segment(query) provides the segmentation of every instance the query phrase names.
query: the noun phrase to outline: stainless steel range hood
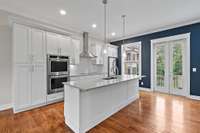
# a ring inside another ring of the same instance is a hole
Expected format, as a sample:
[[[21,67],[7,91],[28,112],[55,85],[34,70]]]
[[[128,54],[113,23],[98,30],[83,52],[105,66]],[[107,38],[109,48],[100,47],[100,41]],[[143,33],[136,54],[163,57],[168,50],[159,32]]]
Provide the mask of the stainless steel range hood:
[[[96,58],[96,56],[89,51],[89,45],[88,41],[89,39],[88,32],[84,32],[83,35],[83,50],[81,54],[80,53],[80,57],[85,58]]]

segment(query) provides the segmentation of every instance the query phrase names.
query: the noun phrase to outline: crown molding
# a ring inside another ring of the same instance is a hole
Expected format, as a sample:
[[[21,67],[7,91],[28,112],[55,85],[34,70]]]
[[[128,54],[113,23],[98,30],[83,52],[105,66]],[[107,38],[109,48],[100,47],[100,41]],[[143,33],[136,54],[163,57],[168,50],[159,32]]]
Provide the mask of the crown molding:
[[[158,32],[162,32],[163,31],[172,29],[181,27],[193,24],[198,23],[200,22],[200,18],[195,18],[197,19],[194,19],[187,21],[182,22],[170,25],[169,25],[162,27],[146,31],[147,32],[143,32],[135,34],[131,34],[127,35],[124,37],[120,37],[115,39],[111,39],[110,42],[114,42],[122,40],[125,40],[131,38],[142,36]]]

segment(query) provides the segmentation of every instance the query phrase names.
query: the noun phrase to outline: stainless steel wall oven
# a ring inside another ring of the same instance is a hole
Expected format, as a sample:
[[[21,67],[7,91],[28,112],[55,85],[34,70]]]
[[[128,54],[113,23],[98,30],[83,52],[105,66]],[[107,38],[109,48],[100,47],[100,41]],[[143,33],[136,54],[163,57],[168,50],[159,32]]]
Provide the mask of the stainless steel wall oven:
[[[65,56],[49,55],[47,55],[47,79],[48,92],[46,93],[50,94],[54,93],[61,92],[64,90],[64,85],[62,83],[70,80],[70,69],[69,62],[70,64],[69,57]]]

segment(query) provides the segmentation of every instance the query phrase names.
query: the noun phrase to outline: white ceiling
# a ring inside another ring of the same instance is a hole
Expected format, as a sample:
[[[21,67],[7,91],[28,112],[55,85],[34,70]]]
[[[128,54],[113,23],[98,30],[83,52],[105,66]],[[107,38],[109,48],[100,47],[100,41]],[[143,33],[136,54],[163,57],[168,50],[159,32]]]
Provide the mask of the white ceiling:
[[[109,36],[110,39],[116,39],[122,37],[122,23],[121,14],[127,14],[126,34],[127,36],[141,34],[152,31],[169,26],[195,20],[200,18],[200,0],[108,0],[109,20],[109,32],[116,32],[116,36],[114,37]],[[28,17],[53,24],[59,25],[67,29],[72,29],[79,32],[88,31],[94,36],[103,38],[103,7],[102,0],[0,0],[0,9],[20,15]],[[58,13],[60,9],[64,9],[68,12],[66,16],[62,16]],[[98,24],[95,30],[90,26],[94,23]]]

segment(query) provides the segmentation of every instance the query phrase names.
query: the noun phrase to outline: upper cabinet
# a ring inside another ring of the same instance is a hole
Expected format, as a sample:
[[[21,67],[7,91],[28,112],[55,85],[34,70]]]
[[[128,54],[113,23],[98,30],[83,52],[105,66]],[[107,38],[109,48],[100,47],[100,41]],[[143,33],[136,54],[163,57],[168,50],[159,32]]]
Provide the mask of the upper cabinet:
[[[13,54],[14,62],[18,64],[22,64],[39,63],[44,63],[45,59],[45,32],[41,30],[36,29],[25,26],[24,25],[14,24],[13,37],[13,45],[14,43]]]
[[[118,47],[113,45],[108,45],[108,56],[112,57],[116,57],[117,59],[118,55]]]
[[[47,50],[47,53],[50,54],[55,55],[59,55],[60,53],[60,45],[59,47],[60,43],[59,35],[54,33],[47,32],[46,35]]]
[[[74,64],[73,65],[79,64],[80,48],[80,40],[76,39],[74,39],[70,37],[63,35],[59,35],[54,33],[50,33],[48,32],[46,36],[47,44],[47,53],[52,55],[56,55],[69,56],[70,58],[70,64]]]
[[[79,64],[80,60],[80,45],[81,43],[79,39],[76,39],[72,38],[71,41],[71,53],[72,51],[70,58],[71,59],[70,62],[71,64],[75,65]]]
[[[32,57],[31,57],[33,62],[36,63],[45,63],[45,54],[46,56],[45,49],[45,32],[41,30],[36,29],[32,29],[31,32],[31,49]]]
[[[60,51],[60,54],[64,56],[71,56],[71,38],[66,36],[61,35],[59,36],[59,40],[60,44],[59,42],[60,46],[59,44]]]
[[[103,44],[99,42],[96,42],[92,44],[92,53],[97,57],[94,59],[94,63],[98,65],[102,65],[104,62],[103,61],[104,57],[103,52]]]
[[[13,44],[14,42],[13,47],[14,47],[13,50],[13,55],[14,59],[13,57],[15,63],[22,63],[27,64],[25,63],[30,63],[30,56],[31,58],[30,51],[30,41],[29,41],[31,29],[28,27],[22,25],[14,24],[13,37]]]

